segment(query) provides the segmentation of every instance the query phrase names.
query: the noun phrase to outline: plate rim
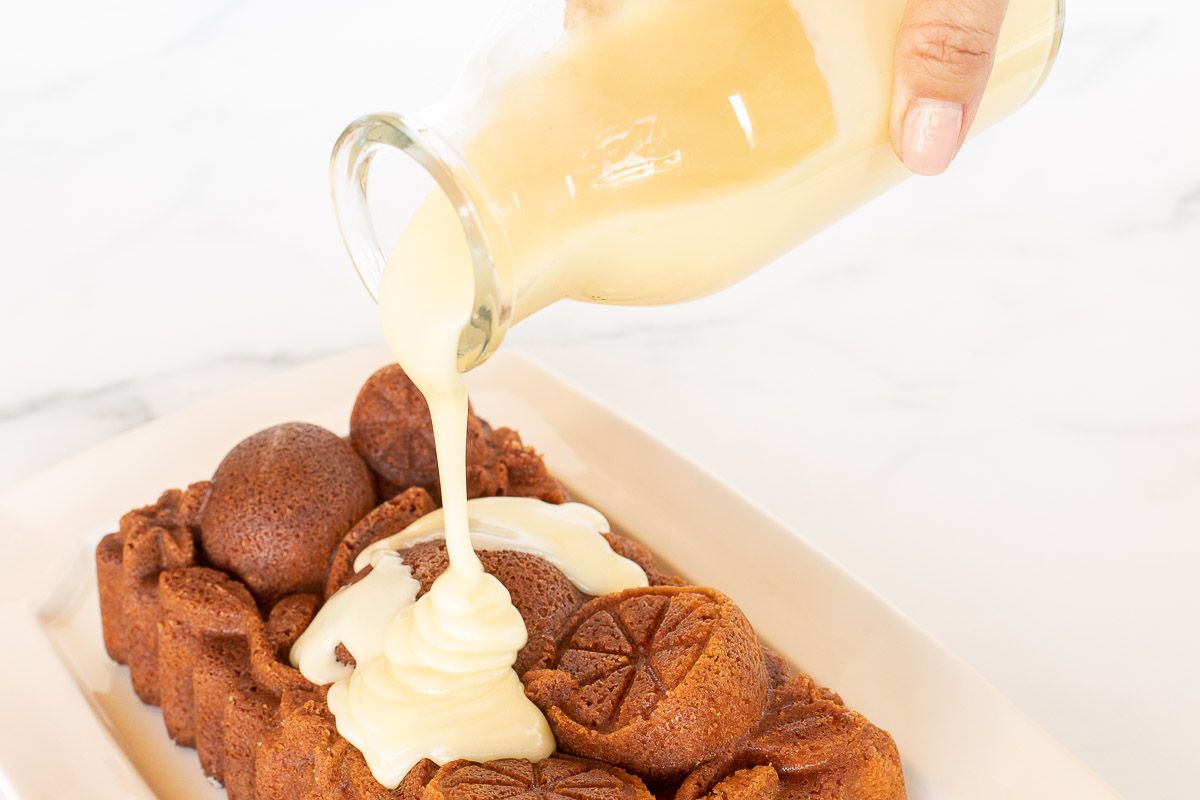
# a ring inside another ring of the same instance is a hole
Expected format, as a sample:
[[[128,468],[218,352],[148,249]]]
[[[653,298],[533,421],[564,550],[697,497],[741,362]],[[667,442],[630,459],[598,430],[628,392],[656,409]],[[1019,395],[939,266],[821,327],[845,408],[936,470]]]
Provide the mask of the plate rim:
[[[534,358],[520,352],[502,351],[492,359],[497,373],[510,375],[508,380],[539,380],[570,396],[571,403],[579,403],[601,413],[658,451],[703,477],[705,483],[774,528],[784,532],[841,579],[850,581],[854,588],[889,617],[920,638],[923,644],[990,696],[991,702],[998,702],[1072,770],[1091,779],[1102,796],[1121,797],[1107,783],[974,668],[890,602],[803,535],[699,463],[688,458],[653,433]],[[187,424],[188,420],[234,407],[241,398],[259,397],[307,375],[345,368],[350,371],[373,364],[372,370],[391,359],[382,347],[358,348],[304,363],[190,404],[96,443],[0,491],[0,520],[8,510],[20,507],[23,496],[36,495],[48,484],[60,483],[83,464],[117,453],[144,438]],[[23,568],[17,590],[0,592],[0,620],[9,619],[4,628],[19,631],[18,609],[23,608],[45,638],[50,639],[44,627],[64,599],[54,595],[60,587],[48,582],[63,559],[77,553],[81,538],[91,536],[75,530],[58,533],[58,558],[39,564],[32,546],[21,553],[20,544],[36,537],[36,530],[16,530],[0,540],[0,557]],[[21,791],[10,778],[14,754],[8,737],[0,737],[0,790]],[[106,725],[99,723],[99,730],[108,739],[102,755],[111,759],[110,748],[120,754],[127,767],[133,768]],[[0,681],[20,676],[0,664]],[[11,696],[0,700],[0,710],[14,705]],[[24,635],[33,649],[38,646],[27,629]],[[35,590],[39,585],[52,591],[38,595]],[[154,796],[142,781],[146,798]],[[97,710],[80,697],[94,715]],[[71,671],[60,661],[62,672]],[[25,706],[20,713],[32,713]],[[497,374],[494,366],[487,374]]]

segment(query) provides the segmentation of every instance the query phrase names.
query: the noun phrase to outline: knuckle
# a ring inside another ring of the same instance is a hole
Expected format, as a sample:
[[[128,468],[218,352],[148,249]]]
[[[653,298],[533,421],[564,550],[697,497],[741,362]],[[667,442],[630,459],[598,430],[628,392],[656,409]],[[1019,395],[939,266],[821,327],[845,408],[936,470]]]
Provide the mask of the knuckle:
[[[983,28],[951,22],[926,22],[908,26],[903,33],[904,55],[909,59],[937,71],[948,71],[957,76],[967,76],[989,68],[994,56],[995,38],[992,32]]]

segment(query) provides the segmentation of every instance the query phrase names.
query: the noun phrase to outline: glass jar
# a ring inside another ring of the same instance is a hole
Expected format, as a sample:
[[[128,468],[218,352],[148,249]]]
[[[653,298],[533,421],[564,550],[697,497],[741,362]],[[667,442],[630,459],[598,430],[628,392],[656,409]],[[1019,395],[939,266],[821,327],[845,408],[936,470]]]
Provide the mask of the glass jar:
[[[739,280],[907,176],[888,139],[893,47],[906,0],[528,0],[512,4],[496,34],[472,61],[451,96],[414,115],[375,114],[353,121],[335,145],[331,167],[335,208],[345,244],[364,283],[376,298],[390,252],[391,269],[441,270],[449,259],[469,260],[475,302],[460,343],[459,366],[465,371],[495,352],[510,325],[559,298],[630,305],[670,303],[702,296]],[[991,78],[972,130],[978,132],[1019,107],[1039,87],[1056,55],[1063,23],[1062,0],[1011,0]],[[390,151],[402,154],[415,171],[382,189],[368,179],[375,155]],[[408,198],[384,211],[378,197]],[[405,237],[424,245],[405,248]]]

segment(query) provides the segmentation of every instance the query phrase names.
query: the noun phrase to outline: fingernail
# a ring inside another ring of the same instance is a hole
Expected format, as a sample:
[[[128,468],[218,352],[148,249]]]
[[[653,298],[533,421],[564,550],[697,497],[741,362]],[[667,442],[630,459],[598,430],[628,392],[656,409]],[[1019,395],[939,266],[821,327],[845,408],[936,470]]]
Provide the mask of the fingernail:
[[[922,175],[936,175],[945,171],[956,154],[963,121],[963,108],[961,104],[918,97],[912,101],[905,116],[902,147],[902,158],[904,163],[912,172]]]

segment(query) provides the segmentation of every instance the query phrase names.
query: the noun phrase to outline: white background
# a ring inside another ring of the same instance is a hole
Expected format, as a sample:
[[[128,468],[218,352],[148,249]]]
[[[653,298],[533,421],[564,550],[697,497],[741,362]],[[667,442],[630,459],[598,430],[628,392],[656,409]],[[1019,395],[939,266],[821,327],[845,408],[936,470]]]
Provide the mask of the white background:
[[[974,142],[944,179],[910,181],[752,279],[717,297],[670,309],[552,308],[515,330],[508,342],[544,360],[781,516],[959,653],[1131,799],[1195,798],[1200,542],[1200,72],[1198,6],[1178,0],[1075,0],[1060,61],[1044,91],[1018,115]],[[318,2],[157,0],[50,0],[4,8],[0,34],[0,487],[95,441],[198,398],[323,354],[379,340],[374,311],[341,250],[327,195],[326,155],[341,126],[361,112],[416,109],[446,89],[496,6],[492,0]]]

